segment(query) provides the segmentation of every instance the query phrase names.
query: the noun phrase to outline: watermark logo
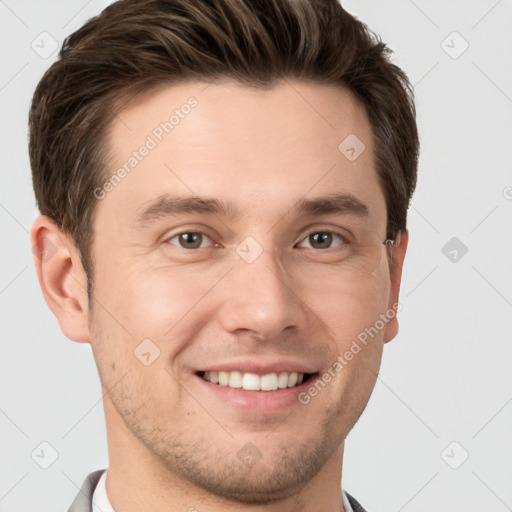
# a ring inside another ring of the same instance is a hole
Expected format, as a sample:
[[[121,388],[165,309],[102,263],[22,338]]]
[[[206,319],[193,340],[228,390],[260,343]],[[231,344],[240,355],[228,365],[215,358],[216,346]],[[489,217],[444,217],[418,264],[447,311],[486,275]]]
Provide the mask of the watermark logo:
[[[457,263],[468,253],[468,248],[460,239],[456,237],[452,237],[441,249],[442,253],[453,263]]]
[[[134,354],[145,366],[149,366],[159,357],[161,352],[158,346],[150,339],[146,338],[134,349]]]
[[[173,114],[166,120],[159,123],[146,138],[144,142],[138,149],[133,151],[131,155],[124,163],[101,187],[97,187],[93,193],[96,199],[100,200],[106,197],[107,193],[115,189],[124,178],[138,166],[140,162],[144,160],[158,144],[164,140],[165,136],[169,134],[180,124],[181,120],[188,116],[198,104],[198,100],[191,96],[185,103],[175,110]]]
[[[452,31],[441,43],[441,47],[445,52],[449,56],[453,59],[457,59],[469,48],[469,44],[467,40],[457,31]]]
[[[366,147],[364,143],[354,134],[350,134],[339,144],[338,149],[349,161],[354,161],[365,151]]]
[[[247,236],[241,243],[236,246],[235,252],[247,263],[252,263],[263,253],[263,247],[251,236]]]
[[[33,51],[39,55],[39,57],[45,60],[49,58],[57,49],[59,45],[56,39],[50,34],[46,31],[42,31],[31,43],[31,47]]]
[[[47,469],[58,459],[59,455],[58,451],[47,441],[42,441],[31,453],[31,457],[36,464],[40,467],[45,470]]]
[[[254,466],[262,457],[260,450],[251,442],[247,442],[237,453],[237,457],[245,466],[250,467]]]
[[[456,441],[452,441],[441,453],[441,457],[448,466],[455,470],[459,468],[469,458],[469,454],[465,448],[461,444]]]
[[[306,391],[302,391],[298,396],[298,400],[302,405],[306,405],[326,387],[328,383],[340,373],[349,363],[368,343],[368,338],[372,339],[380,333],[385,327],[402,309],[402,303],[395,303],[393,307],[380,314],[378,320],[376,320],[372,326],[366,328],[358,334],[357,339],[353,340],[349,349],[345,351],[343,355],[339,355],[332,365],[320,376],[316,379]]]
[[[37,243],[32,247],[32,251],[34,255],[44,263],[48,262],[58,251],[57,247],[51,240],[47,239],[44,250],[40,251]]]

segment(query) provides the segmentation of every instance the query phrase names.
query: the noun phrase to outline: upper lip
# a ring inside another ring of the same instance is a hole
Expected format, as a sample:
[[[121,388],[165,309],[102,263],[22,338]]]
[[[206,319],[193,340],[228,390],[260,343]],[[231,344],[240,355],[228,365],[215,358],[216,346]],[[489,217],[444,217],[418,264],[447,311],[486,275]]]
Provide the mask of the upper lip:
[[[301,373],[316,373],[317,370],[313,369],[310,365],[303,363],[284,359],[269,361],[265,362],[245,359],[243,360],[232,361],[209,365],[196,371],[198,372],[227,371],[225,372],[238,371],[242,373],[251,373],[261,375],[285,372],[290,373],[294,372]]]

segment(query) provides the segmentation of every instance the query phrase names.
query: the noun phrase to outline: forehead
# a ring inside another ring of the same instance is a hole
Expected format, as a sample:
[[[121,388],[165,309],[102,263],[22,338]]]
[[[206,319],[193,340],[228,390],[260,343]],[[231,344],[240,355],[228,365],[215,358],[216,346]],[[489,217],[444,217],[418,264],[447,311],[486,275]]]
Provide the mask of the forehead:
[[[142,207],[164,193],[203,197],[216,197],[236,206],[242,213],[252,211],[268,217],[288,209],[299,200],[334,193],[347,193],[371,205],[370,215],[376,223],[385,215],[385,203],[375,170],[371,129],[363,107],[350,92],[338,86],[295,81],[282,81],[267,89],[258,89],[227,80],[213,83],[190,82],[164,87],[147,95],[135,98],[121,109],[110,128],[109,141],[110,154],[106,176],[112,185],[99,208],[113,208],[127,219],[135,220]]]

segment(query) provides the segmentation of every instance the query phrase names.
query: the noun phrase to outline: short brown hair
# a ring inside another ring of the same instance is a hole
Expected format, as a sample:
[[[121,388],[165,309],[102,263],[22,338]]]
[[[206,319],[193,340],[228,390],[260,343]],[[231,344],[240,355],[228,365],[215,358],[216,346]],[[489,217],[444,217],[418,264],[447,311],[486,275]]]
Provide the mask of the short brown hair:
[[[39,210],[70,235],[77,248],[88,279],[88,293],[90,299],[93,279],[91,251],[96,200],[94,190],[104,182],[106,174],[107,130],[116,113],[117,100],[150,90],[160,85],[195,79],[210,81],[220,78],[232,78],[250,87],[271,87],[278,79],[291,78],[340,85],[351,91],[364,105],[373,132],[377,172],[387,205],[387,238],[395,238],[400,230],[406,229],[407,210],[416,184],[419,145],[412,88],[405,73],[390,60],[390,50],[367,26],[344,10],[338,0],[118,0],[64,40],[58,59],[43,76],[34,94],[29,119],[30,137],[29,148],[35,194]]]

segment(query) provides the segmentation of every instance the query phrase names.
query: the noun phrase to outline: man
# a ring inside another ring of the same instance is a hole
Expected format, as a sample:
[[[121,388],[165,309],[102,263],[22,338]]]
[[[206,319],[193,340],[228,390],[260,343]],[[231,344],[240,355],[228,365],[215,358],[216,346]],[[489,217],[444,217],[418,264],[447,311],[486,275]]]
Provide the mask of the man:
[[[51,66],[36,89],[30,115],[30,153],[35,193],[41,213],[30,231],[39,281],[46,300],[66,337],[92,346],[103,390],[109,455],[108,470],[89,474],[70,511],[207,511],[251,510],[360,511],[364,508],[341,487],[344,440],[364,410],[377,378],[383,346],[396,335],[401,273],[407,245],[407,210],[415,186],[419,145],[411,90],[405,74],[388,60],[388,48],[334,0],[315,1],[297,0],[120,0],[66,39],[58,61]]]

